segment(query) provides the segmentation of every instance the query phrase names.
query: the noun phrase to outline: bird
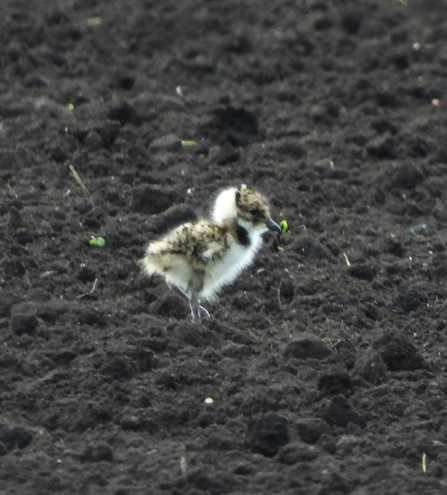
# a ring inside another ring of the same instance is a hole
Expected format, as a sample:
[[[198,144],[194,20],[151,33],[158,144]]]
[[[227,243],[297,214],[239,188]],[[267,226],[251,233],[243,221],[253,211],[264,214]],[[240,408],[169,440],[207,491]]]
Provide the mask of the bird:
[[[159,239],[151,242],[146,247],[144,257],[139,261],[143,271],[147,276],[158,275],[164,278],[169,288],[189,302],[192,318],[196,319],[210,316],[209,312],[200,304],[203,300],[213,301],[221,288],[232,283],[242,271],[252,263],[263,242],[262,235],[269,230],[281,233],[281,227],[271,219],[268,201],[259,193],[243,184],[239,187],[230,187],[223,190],[216,197],[210,218],[202,217],[197,220],[179,225]]]

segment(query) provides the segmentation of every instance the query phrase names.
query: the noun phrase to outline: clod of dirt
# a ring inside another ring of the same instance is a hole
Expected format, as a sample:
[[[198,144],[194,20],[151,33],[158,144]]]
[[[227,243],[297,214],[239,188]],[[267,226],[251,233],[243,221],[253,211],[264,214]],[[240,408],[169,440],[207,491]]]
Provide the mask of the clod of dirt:
[[[129,123],[136,125],[141,124],[141,117],[132,105],[128,104],[126,101],[111,108],[108,113],[108,118],[113,121],[114,120],[119,122],[123,125]]]
[[[336,453],[342,455],[352,455],[354,450],[359,444],[359,438],[355,435],[351,435],[342,435],[335,445]]]
[[[432,197],[438,198],[442,196],[445,192],[447,188],[447,185],[444,179],[440,177],[429,177],[422,182],[422,186],[429,192]]]
[[[80,280],[85,283],[94,282],[94,281],[97,277],[97,273],[94,269],[89,267],[84,264],[82,264],[79,268],[77,276],[78,276],[79,280]]]
[[[349,275],[360,280],[371,281],[375,278],[376,274],[376,270],[374,266],[369,264],[360,264],[358,265],[353,265],[348,268]]]
[[[298,434],[301,439],[302,440],[307,443],[312,444],[316,443],[320,438],[322,434],[326,432],[329,428],[326,422],[319,419],[312,418],[307,420],[302,420],[296,425]]]
[[[282,154],[287,155],[295,159],[300,159],[306,155],[306,151],[303,146],[298,143],[296,139],[288,138],[282,138],[277,141],[272,145],[272,149]]]
[[[99,369],[102,374],[113,378],[117,380],[123,380],[123,381],[131,379],[138,371],[137,366],[128,356],[109,353],[107,355],[98,357],[98,361],[103,360],[102,365]]]
[[[48,358],[55,364],[59,366],[67,365],[77,357],[77,355],[75,352],[67,350],[68,351],[55,352],[51,352],[47,354]]]
[[[290,437],[287,418],[276,414],[268,414],[256,420],[249,425],[247,435],[248,444],[253,452],[259,453],[267,457],[272,457],[276,455],[281,447],[288,443]]]
[[[241,483],[236,477],[226,474],[222,474],[218,476],[211,475],[203,469],[195,469],[193,472],[189,472],[187,476],[176,483],[176,489],[173,493],[203,494],[220,495],[228,493],[236,493],[240,487]]]
[[[228,143],[224,143],[221,147],[216,147],[213,154],[211,152],[209,159],[211,163],[215,163],[222,166],[237,162],[238,162],[240,158],[240,154],[239,150],[234,148]]]
[[[135,83],[135,79],[132,76],[124,74],[121,75],[117,74],[116,76],[116,80],[114,83],[115,86],[120,89],[127,90],[127,91],[132,89]]]
[[[351,393],[352,385],[351,377],[347,373],[341,372],[337,372],[329,374],[324,374],[319,377],[318,384],[318,390],[328,395],[338,395],[340,394],[345,395]]]
[[[412,371],[420,369],[428,369],[428,364],[418,352],[416,347],[404,336],[396,333],[387,333],[376,342],[374,347],[379,353],[388,370],[393,371]]]
[[[294,464],[298,462],[309,462],[315,460],[319,456],[320,452],[319,448],[315,446],[306,444],[301,442],[293,442],[280,448],[278,455],[279,461],[284,464],[290,465]]]
[[[382,358],[378,353],[373,350],[370,350],[360,356],[356,362],[355,369],[363,379],[372,384],[377,385],[382,383],[386,381],[387,375],[387,368]]]
[[[182,319],[187,318],[189,313],[189,309],[186,304],[184,304],[178,296],[168,294],[167,296],[162,296],[149,305],[149,313],[155,315],[169,317],[173,317],[178,319]]]
[[[410,164],[406,164],[397,168],[394,173],[392,177],[392,187],[397,188],[409,189],[413,189],[417,186],[424,181],[425,177],[423,173],[416,167]]]
[[[243,462],[240,462],[234,469],[234,473],[238,475],[246,476],[252,474],[255,470],[253,466],[251,464]]]
[[[252,48],[252,43],[249,37],[243,34],[235,36],[231,36],[225,44],[224,43],[223,49],[226,51],[240,54],[245,53],[249,53]]]
[[[29,88],[42,88],[50,86],[50,81],[46,78],[40,75],[36,74],[32,74],[24,77],[23,82],[24,87]]]
[[[157,377],[155,381],[156,384],[166,388],[167,389],[176,390],[177,386],[177,382],[175,374],[170,372],[170,370],[166,371],[164,371],[160,373]]]
[[[156,139],[150,143],[149,148],[152,152],[165,151],[177,151],[181,149],[182,145],[181,141],[179,137],[173,134],[169,134]]]
[[[155,434],[158,430],[158,424],[153,420],[149,418],[140,417],[136,416],[125,416],[120,420],[120,425],[123,430],[134,431],[148,431],[152,434]]]
[[[103,146],[103,140],[101,137],[95,130],[91,130],[87,135],[85,139],[84,144],[89,151],[95,151],[101,149]]]
[[[113,453],[111,449],[108,445],[98,444],[99,445],[89,446],[80,457],[81,462],[85,463],[86,462],[102,462],[100,461],[113,462]]]
[[[0,424],[0,445],[3,444],[8,452],[16,448],[23,449],[27,447],[33,439],[33,435],[28,431],[24,428],[20,426],[15,426],[8,424]]]
[[[318,31],[325,31],[329,29],[334,26],[334,21],[332,16],[326,13],[318,13],[315,17],[314,24],[313,22],[314,28]]]
[[[351,492],[352,487],[348,481],[347,481],[345,476],[343,476],[337,472],[333,472],[327,476],[327,478],[322,480],[322,485],[321,489],[320,494],[347,493]]]
[[[18,277],[23,276],[26,272],[26,267],[22,260],[16,259],[6,259],[2,264],[3,273],[8,277]]]
[[[157,214],[165,211],[176,203],[182,203],[184,199],[178,192],[164,188],[163,189],[148,185],[141,185],[134,189],[133,194],[132,209],[136,212],[146,214]]]
[[[301,236],[297,241],[293,243],[292,247],[295,252],[307,258],[316,260],[332,258],[328,252],[318,239],[314,239],[310,237]]]
[[[206,446],[208,449],[216,451],[232,451],[241,450],[244,448],[243,441],[239,436],[235,435],[228,435],[216,434],[210,436],[207,441]]]
[[[104,218],[102,213],[100,209],[95,209],[90,212],[84,217],[83,224],[84,226],[92,231],[96,231],[100,229],[102,225],[102,219]]]
[[[414,289],[413,289],[405,293],[399,295],[393,299],[392,304],[395,308],[400,310],[407,314],[418,309],[421,304],[428,301],[427,297],[423,294]]]
[[[290,304],[293,300],[295,295],[295,288],[294,284],[292,280],[282,280],[280,286],[280,293],[281,301],[286,304]]]
[[[364,418],[355,411],[353,409],[345,397],[341,396],[337,396],[332,399],[332,401],[322,417],[330,424],[345,427],[351,422],[365,428],[366,422]]]
[[[92,326],[96,325],[100,327],[105,327],[107,324],[107,317],[102,311],[95,309],[87,310],[81,313],[79,317],[79,322],[82,324]]]
[[[347,33],[352,34],[356,34],[360,27],[361,23],[363,19],[363,13],[359,10],[352,9],[354,10],[348,10],[343,14],[341,22],[342,27]]]
[[[84,215],[88,213],[92,210],[93,207],[91,203],[89,202],[82,202],[75,204],[75,206],[73,208],[74,210],[79,212],[82,215]]]
[[[38,325],[38,321],[37,317],[33,314],[17,314],[12,316],[11,321],[11,327],[14,333],[19,336],[26,334],[29,335],[33,335]]]
[[[73,134],[80,142],[84,144],[90,134],[96,139],[96,136],[100,136],[101,142],[96,144],[100,147],[106,147],[113,144],[119,132],[120,126],[119,121],[111,121],[99,122],[95,120],[92,121],[88,120],[88,121],[80,123],[72,130]]]
[[[410,140],[410,144],[409,142],[411,153],[410,151],[410,156],[415,157],[425,157],[430,154],[433,147],[433,143],[429,140],[418,136]]]
[[[383,134],[387,132],[388,132],[392,135],[396,134],[398,130],[396,126],[389,120],[385,118],[380,118],[378,119],[373,121],[370,126],[373,129],[379,134]]]
[[[376,305],[372,304],[366,304],[364,309],[364,313],[367,318],[371,320],[376,321],[380,320],[382,316],[381,312]]]
[[[400,258],[404,256],[405,253],[405,249],[400,241],[394,238],[390,238],[385,241],[384,246],[384,251],[395,256]]]
[[[288,358],[307,359],[311,358],[316,359],[322,359],[330,355],[331,351],[327,345],[321,340],[313,337],[311,338],[304,338],[292,341],[288,343],[284,352],[284,358]]]
[[[13,240],[14,238],[19,244],[24,245],[35,242],[34,241],[33,235],[25,228],[21,227],[16,230],[16,231],[13,236]]]
[[[388,159],[392,160],[397,158],[397,149],[396,151],[397,144],[394,138],[384,135],[383,136],[379,136],[373,139],[367,144],[366,148],[369,154],[374,157],[378,159]]]
[[[22,226],[22,222],[21,213],[19,209],[14,206],[11,206],[9,212],[9,216],[8,220],[7,227],[13,231],[15,231]]]
[[[217,144],[221,144],[228,143],[234,146],[247,146],[257,135],[259,131],[258,126],[258,119],[253,113],[243,108],[236,108],[229,106],[224,108],[218,108],[213,111],[211,119],[202,126],[201,132],[213,142]]]

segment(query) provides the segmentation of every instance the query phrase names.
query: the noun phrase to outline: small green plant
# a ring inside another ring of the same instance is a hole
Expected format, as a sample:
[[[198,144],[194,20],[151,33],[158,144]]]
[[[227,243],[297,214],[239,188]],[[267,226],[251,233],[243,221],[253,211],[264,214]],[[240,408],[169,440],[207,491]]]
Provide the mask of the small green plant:
[[[284,219],[279,222],[280,229],[281,227],[281,232],[277,232],[277,237],[274,243],[274,245],[278,251],[284,251],[284,247],[280,246],[279,244],[282,233],[283,234],[289,231],[289,227],[288,222]]]
[[[281,220],[279,224],[282,232],[283,233],[287,232],[289,230],[289,226],[287,221],[284,219],[282,220]]]
[[[197,145],[197,142],[193,140],[182,140],[181,142],[182,146],[187,147],[193,147]]]
[[[89,242],[90,245],[92,246],[103,247],[105,244],[105,239],[102,237],[92,237]]]

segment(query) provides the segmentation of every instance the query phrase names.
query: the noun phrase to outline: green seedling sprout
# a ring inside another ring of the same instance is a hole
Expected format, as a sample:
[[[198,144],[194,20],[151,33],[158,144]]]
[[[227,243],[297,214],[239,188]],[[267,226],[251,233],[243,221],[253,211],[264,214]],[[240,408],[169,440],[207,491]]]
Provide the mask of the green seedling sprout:
[[[288,222],[284,219],[280,221],[279,225],[281,229],[281,232],[278,232],[277,238],[275,243],[276,247],[277,250],[282,252],[284,249],[283,247],[279,245],[279,242],[281,235],[289,231],[289,227]]]
[[[102,237],[92,237],[92,239],[90,239],[89,244],[92,246],[103,247],[105,244],[105,239]]]
[[[187,147],[193,147],[197,145],[197,142],[193,140],[182,140],[181,142],[182,146]]]
[[[284,219],[280,221],[279,225],[281,229],[282,233],[286,233],[289,229],[289,227],[288,222]]]
[[[75,107],[74,106],[72,103],[68,103],[66,107],[69,111],[73,111]]]
[[[213,398],[209,397],[207,397],[206,399],[205,397],[204,403],[208,405],[213,404],[214,402]]]

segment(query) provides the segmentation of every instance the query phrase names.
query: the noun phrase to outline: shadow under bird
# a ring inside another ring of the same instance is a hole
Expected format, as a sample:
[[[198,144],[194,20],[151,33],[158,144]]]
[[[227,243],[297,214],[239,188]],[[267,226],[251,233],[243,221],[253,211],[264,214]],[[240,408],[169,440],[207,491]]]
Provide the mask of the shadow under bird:
[[[183,224],[177,227],[160,239],[150,243],[146,249],[144,258],[140,262],[143,272],[150,276],[156,274],[164,277],[170,289],[174,291],[189,302],[193,318],[209,317],[208,311],[200,305],[202,300],[213,300],[222,287],[233,282],[240,273],[252,263],[256,254],[262,246],[262,235],[269,229],[281,233],[281,227],[271,219],[268,203],[259,193],[250,189],[245,185],[224,189],[216,198],[210,219],[202,217],[196,221]]]

